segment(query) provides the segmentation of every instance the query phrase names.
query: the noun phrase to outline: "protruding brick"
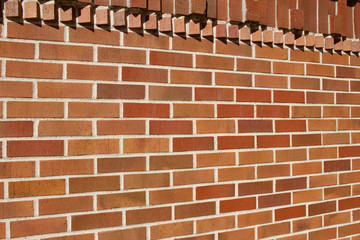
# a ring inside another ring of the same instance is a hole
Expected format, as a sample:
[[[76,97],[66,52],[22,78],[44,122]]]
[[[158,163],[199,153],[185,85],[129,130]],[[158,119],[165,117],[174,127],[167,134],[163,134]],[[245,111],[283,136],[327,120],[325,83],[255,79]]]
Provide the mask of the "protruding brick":
[[[127,25],[126,20],[126,16],[125,9],[121,9],[117,11],[114,11],[113,14],[113,23],[114,27],[123,27]]]
[[[46,3],[42,4],[42,19],[45,21],[52,21],[56,20],[57,15],[56,17],[55,4],[51,2],[50,3]]]
[[[160,32],[171,32],[172,30],[172,18],[170,17],[164,16],[160,19],[159,23],[160,27],[159,26]]]
[[[16,17],[20,17],[22,13],[21,2],[17,0],[9,0],[4,3],[5,7],[5,13],[6,17],[11,17],[9,18]]]
[[[185,19],[184,17],[181,17],[174,19],[174,32],[177,34],[181,34],[185,33]]]
[[[129,16],[129,28],[134,29],[141,29],[142,27],[142,14],[140,13],[130,13]]]
[[[109,10],[106,8],[99,8],[99,6],[96,10],[96,25],[108,25],[110,22]]]
[[[73,7],[71,6],[63,6],[59,8],[60,14],[59,12],[60,16],[60,21],[63,22],[73,22],[74,20],[75,11]]]
[[[40,15],[39,3],[37,2],[24,2],[24,18],[27,19],[31,20],[38,19]]]

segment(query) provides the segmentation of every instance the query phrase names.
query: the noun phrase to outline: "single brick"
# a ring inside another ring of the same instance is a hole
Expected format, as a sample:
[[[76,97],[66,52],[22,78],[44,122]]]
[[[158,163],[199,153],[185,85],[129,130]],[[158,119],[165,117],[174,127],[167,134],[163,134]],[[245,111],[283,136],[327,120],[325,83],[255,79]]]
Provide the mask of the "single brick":
[[[65,180],[63,179],[56,179],[52,180],[35,180],[31,181],[11,182],[9,184],[9,197],[11,198],[28,197],[40,196],[57,195],[64,195],[65,193]]]
[[[69,140],[68,145],[68,154],[74,156],[86,155],[107,154],[114,154],[119,153],[119,139],[86,139],[82,140]]]
[[[69,181],[69,192],[72,193],[83,193],[87,192],[106,191],[115,191],[120,189],[120,177],[118,176],[99,176],[97,177],[82,177],[70,178]]]

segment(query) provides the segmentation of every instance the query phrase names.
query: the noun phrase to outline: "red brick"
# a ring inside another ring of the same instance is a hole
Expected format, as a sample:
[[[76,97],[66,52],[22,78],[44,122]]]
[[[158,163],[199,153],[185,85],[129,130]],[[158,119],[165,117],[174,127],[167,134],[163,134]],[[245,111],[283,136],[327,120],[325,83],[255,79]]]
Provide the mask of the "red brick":
[[[349,107],[341,106],[324,106],[323,109],[323,116],[326,118],[333,118],[335,117],[340,118],[349,117],[350,115],[350,109]]]
[[[276,180],[276,190],[277,192],[281,191],[285,191],[301,189],[305,189],[307,186],[307,178],[305,177],[300,177],[302,178],[298,178],[286,179]]]
[[[190,151],[209,150],[213,150],[214,148],[214,141],[213,137],[191,137],[187,138],[174,138],[173,141],[173,150],[174,152],[185,151]]]
[[[271,91],[267,90],[247,89],[237,89],[236,92],[236,101],[239,102],[271,102]]]
[[[7,144],[7,156],[10,157],[19,157],[40,156],[64,156],[64,141],[60,140],[40,140],[34,141],[36,140],[28,141],[8,141]]]
[[[93,159],[69,159],[67,160],[48,160],[40,161],[40,176],[44,177],[49,176],[71,175],[90,174],[94,173],[94,163]]]
[[[359,180],[360,172],[350,172],[348,173],[344,173],[340,174],[340,184],[344,184],[355,183],[359,182]],[[346,160],[340,160],[339,166],[344,165],[346,166],[342,168],[345,168],[349,170],[348,164]],[[341,162],[345,162],[343,163],[341,165]]]
[[[196,124],[197,133],[203,134],[212,133],[235,133],[235,121],[233,120],[198,120],[197,119]]]
[[[293,63],[277,62],[273,62],[273,73],[282,74],[300,75],[304,75],[304,64]]]
[[[226,181],[241,180],[245,180],[254,179],[255,177],[255,169],[252,167],[238,167],[236,168],[232,167],[230,168],[225,168],[219,169],[218,174],[218,180],[221,181]]]
[[[349,82],[347,81],[335,80],[327,79],[323,79],[323,88],[324,90],[339,91],[349,91]],[[357,90],[357,84],[354,83],[356,82],[351,82],[351,91],[355,91],[356,88]]]
[[[356,197],[355,199],[354,197],[352,198],[343,199],[339,200],[339,211],[341,211],[355,208],[359,208],[360,204],[360,197]]]
[[[315,64],[307,64],[306,69],[307,76],[308,75],[315,76],[325,76],[334,77],[334,66],[323,65]]]
[[[256,209],[256,197],[251,197],[247,198],[241,198],[228,200],[224,200],[220,201],[220,213],[234,212],[239,211],[243,211],[247,210]]]
[[[265,208],[278,206],[285,205],[289,205],[291,201],[291,197],[290,193],[284,193],[280,194],[275,194],[264,196],[259,196],[258,200],[258,204],[259,208]]]
[[[218,139],[218,149],[222,150],[227,149],[235,149],[250,148],[254,148],[254,137],[252,136],[219,136]]]
[[[277,76],[259,75],[255,75],[255,87],[270,88],[288,88],[288,78],[286,77]]]
[[[313,78],[295,77],[291,77],[290,80],[290,87],[294,89],[309,89],[320,90],[320,79],[318,78]]]
[[[100,47],[99,49],[98,47],[98,62],[121,63],[146,64],[146,52],[142,50],[125,49],[109,48]]]
[[[123,157],[119,158],[100,158],[97,160],[97,164],[98,172],[101,173],[124,172],[143,171],[145,171],[146,167],[145,158],[143,157]]]
[[[195,100],[198,101],[233,101],[234,97],[234,93],[233,89],[223,88],[195,88]]]
[[[47,63],[37,62],[29,62],[11,61],[7,61],[6,68],[6,76],[8,77],[27,78],[35,78],[58,79],[62,79],[63,73],[63,68],[62,64]]]
[[[277,221],[281,221],[293,218],[297,218],[306,216],[306,206],[304,205],[300,205],[302,206],[290,207],[278,209],[275,210],[275,220]]]
[[[318,228],[322,227],[322,218],[320,217],[311,217],[313,218],[308,218],[299,220],[295,220],[293,223],[293,231],[296,232],[308,230],[316,228]]]
[[[349,186],[338,186],[340,187],[335,187],[325,188],[324,191],[324,197],[326,200],[331,199],[339,198],[348,197],[351,195],[351,187]],[[339,209],[341,209],[340,206],[339,204]],[[339,203],[340,205],[340,200]]]
[[[287,103],[305,103],[305,93],[300,91],[279,91],[275,90],[274,93],[274,102]]]
[[[122,224],[122,212],[108,212],[106,213],[97,213],[82,215],[75,215],[71,216],[71,227],[72,231],[74,231],[92,229],[110,227],[121,226]]]
[[[33,84],[30,82],[26,82],[6,81],[0,81],[0,97],[8,97],[27,98],[31,98],[33,94],[32,92],[33,90]]]
[[[30,59],[34,59],[34,56],[35,48],[34,44],[17,42],[0,41],[0,57],[13,58]]]
[[[79,238],[81,238],[83,240],[94,240],[94,235],[92,234],[81,234],[79,235],[70,235],[62,237],[57,237],[42,239],[45,240],[75,240]]]
[[[336,69],[336,77],[341,78],[360,78],[360,73],[359,69],[355,68],[347,67],[343,67],[337,66]]]
[[[168,82],[168,70],[162,69],[139,68],[131,67],[123,67],[122,70],[122,80],[124,81],[145,82],[166,83]]]
[[[153,120],[155,121],[150,121],[150,134],[153,135],[158,135],[179,134],[193,134],[192,123],[191,121],[164,121],[156,120],[158,121]]]
[[[257,147],[259,148],[263,148],[282,147],[289,147],[290,145],[290,136],[288,135],[262,135],[264,136],[258,135],[257,138]]]
[[[40,121],[39,125],[38,126],[38,132],[39,136],[91,136],[92,134],[92,126],[91,122],[87,121],[88,122],[82,121]]]
[[[321,116],[321,107],[315,106],[293,106],[292,109],[292,118],[320,118]]]
[[[90,80],[112,81],[117,81],[118,79],[118,68],[113,66],[107,66],[91,65],[69,64],[67,66],[67,78],[71,79]]]
[[[269,150],[265,151],[255,151],[243,152],[239,152],[239,165],[247,164],[262,163],[266,163],[273,162],[273,152]]]
[[[152,100],[176,101],[191,101],[192,99],[192,89],[189,87],[175,87],[155,86],[150,86],[149,89],[149,99]]]
[[[66,232],[67,230],[67,221],[66,217],[60,217],[56,218],[49,218],[32,220],[26,220],[11,222],[10,226],[11,236],[13,238],[29,236],[46,234]]]
[[[72,193],[83,193],[87,192],[106,191],[115,191],[120,189],[120,177],[118,176],[99,176],[97,177],[84,177],[70,178],[69,181],[69,192]]]
[[[40,196],[59,195],[64,195],[65,193],[65,180],[63,179],[55,179],[51,180],[35,180],[31,181],[11,182],[9,184],[9,197],[11,198],[28,197]]]
[[[216,72],[215,75],[215,81],[216,85],[231,86],[242,86],[251,87],[252,85],[252,79],[251,75],[247,74],[240,74],[228,73]]]
[[[288,164],[278,164],[274,165],[270,165],[258,166],[257,169],[257,178],[268,178],[284,176],[290,176],[290,165]]]
[[[255,57],[258,58],[262,58],[279,59],[284,60],[288,59],[288,51],[289,50],[276,47],[270,48],[272,47],[265,46],[261,47],[259,46],[255,46]]]
[[[223,185],[215,185],[199,187],[196,188],[196,199],[199,200],[215,198],[231,197],[235,196],[235,185],[233,184],[225,184]]]
[[[347,146],[345,147],[339,147],[339,157],[342,158],[351,157],[355,157],[360,156],[360,147],[358,146]]]
[[[157,239],[169,237],[178,236],[188,235],[193,233],[193,224],[192,220],[187,222],[180,222],[165,224],[153,226],[150,228],[151,234],[151,239]]]
[[[255,230],[253,229],[241,229],[243,230],[238,230],[232,231],[222,232],[218,234],[219,238],[218,238],[219,240],[234,239],[244,238],[247,239],[255,239]]]
[[[28,39],[35,40],[58,41],[64,41],[64,27],[53,27],[48,25],[44,25],[28,24],[27,23],[21,24],[13,22],[9,22],[7,25],[7,37],[9,38]]]
[[[169,207],[164,207],[160,208],[141,209],[137,210],[128,210],[126,213],[126,221],[127,225],[132,225],[134,224],[159,222],[162,221],[171,220],[171,208]]]
[[[118,46],[120,43],[120,33],[117,31],[109,31],[101,29],[81,28],[70,28],[69,31],[69,38],[70,42],[82,43],[99,44],[110,45],[114,45]]]
[[[176,118],[209,118],[214,117],[214,105],[210,104],[174,104],[173,109],[173,117]]]
[[[310,176],[310,188],[326,186],[335,185],[337,184],[337,175],[335,174],[326,174],[328,175]]]
[[[215,211],[216,207],[215,202],[207,202],[203,203],[197,203],[191,204],[179,205],[175,206],[175,219],[181,219],[195,217],[206,216],[211,215],[215,215]]]
[[[257,117],[260,118],[288,118],[289,116],[289,108],[288,106],[276,105],[257,105],[256,112]]]
[[[308,207],[308,212],[309,216],[312,216],[336,211],[336,201],[331,201],[327,202],[314,204],[310,204]]]
[[[336,228],[328,228],[330,229],[326,229],[314,231],[309,233],[309,240],[326,239],[332,239],[336,238],[337,235]]]
[[[231,118],[246,117],[250,117],[250,118],[254,117],[254,107],[251,105],[232,105],[218,104],[217,107],[217,116],[220,118]]]
[[[169,140],[166,138],[127,138],[123,140],[123,152],[126,153],[139,153],[158,152],[168,152],[169,150]]]
[[[92,96],[92,86],[91,84],[83,83],[70,83],[50,82],[39,82],[38,85],[38,97],[41,98],[91,98]]]
[[[259,182],[240,183],[238,186],[238,196],[252,195],[259,194],[272,193],[273,191],[273,181],[257,181]]]
[[[309,158],[310,160],[319,159],[324,159],[337,158],[337,148],[333,147],[334,148],[313,148],[309,149]]]
[[[201,40],[194,38],[173,37],[172,40],[172,45],[174,50],[178,50],[194,52],[199,52],[212,53],[213,51],[213,42],[207,39],[203,38]]]
[[[333,104],[334,102],[334,93],[316,92],[307,92],[306,95],[306,102],[312,104]]]
[[[7,117],[10,118],[60,118],[64,116],[64,104],[60,102],[13,102],[9,101],[7,104]]]
[[[192,55],[188,54],[174,53],[164,52],[154,51],[150,51],[150,64],[155,65],[171,66],[184,67],[192,67],[193,63],[192,62]]]
[[[211,85],[212,80],[211,79],[211,73],[209,72],[188,71],[182,70],[171,70],[171,75],[170,79],[171,83],[180,84],[185,84],[204,85]]]
[[[69,117],[72,118],[114,118],[119,117],[119,114],[120,108],[118,103],[110,103],[88,102],[70,102],[68,106],[69,110]]]
[[[213,56],[197,55],[196,58],[196,67],[199,68],[214,69],[229,70],[233,70],[234,68],[234,60],[233,58],[223,57]]]
[[[65,45],[49,44],[45,44],[41,43],[39,46],[39,59],[60,60],[82,61],[92,61],[93,59],[93,48],[91,47],[81,46]]]
[[[0,137],[6,138],[11,137],[32,137],[33,135],[33,122],[31,121],[0,121]]]
[[[258,60],[250,59],[245,59],[237,58],[237,66],[236,70],[238,71],[255,72],[270,73],[271,71],[271,62],[269,61]]]
[[[138,135],[145,134],[145,121],[141,120],[99,120],[97,123],[97,134],[100,135]]]
[[[322,163],[320,162],[308,162],[310,163],[304,162],[306,163],[297,163],[292,165],[292,172],[294,176],[299,175],[313,174],[318,173],[322,173]]]
[[[315,62],[319,63],[320,61],[320,53],[318,52],[308,51],[296,50],[292,50],[291,48],[290,53],[290,60],[293,61],[311,62]]]
[[[218,166],[222,166],[235,165],[235,153],[209,153],[207,154],[197,154],[196,159],[197,167],[203,167]]]
[[[330,172],[341,171],[345,171],[350,170],[350,161],[348,160],[339,160],[335,161],[325,161],[324,164],[324,172]],[[338,156],[334,156],[335,159]],[[341,183],[341,179],[340,177],[340,181]]]
[[[39,202],[39,214],[42,215],[48,215],[64,213],[80,212],[87,211],[92,211],[93,209],[93,197],[91,196],[81,196],[79,197],[68,197],[62,198],[40,199]]]
[[[345,225],[347,226],[342,226],[338,228],[338,235],[339,237],[343,237],[351,235],[358,234],[360,233],[360,224],[358,223],[353,223],[355,224]]]
[[[360,94],[352,93],[337,93],[336,96],[336,103],[339,104],[360,104],[360,102],[359,98]]]
[[[165,49],[169,49],[169,37],[165,36],[159,36],[151,34],[145,34],[131,33],[132,32],[124,34],[124,46],[136,47],[145,48],[154,48]]]
[[[170,112],[169,114],[170,109],[168,104],[161,104],[141,103],[124,103],[124,117],[146,117],[153,118],[158,117],[165,118],[169,117]]]
[[[238,216],[238,227],[245,227],[254,225],[258,225],[272,222],[272,211],[257,211],[257,212],[239,215]]]
[[[225,41],[216,40],[215,45],[216,43],[216,53],[221,54],[227,54],[239,56],[251,57],[251,48],[249,45],[243,44],[240,43],[240,44],[229,41],[223,42]]]
[[[278,132],[301,132],[306,131],[306,120],[275,120],[275,131]]]

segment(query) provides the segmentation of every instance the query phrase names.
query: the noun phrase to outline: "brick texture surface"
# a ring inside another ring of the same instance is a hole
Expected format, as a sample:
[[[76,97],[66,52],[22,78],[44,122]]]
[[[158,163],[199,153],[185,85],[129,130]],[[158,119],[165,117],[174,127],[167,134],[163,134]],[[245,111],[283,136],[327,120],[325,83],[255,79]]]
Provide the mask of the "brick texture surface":
[[[0,19],[0,239],[59,240],[102,240],[125,239],[142,240],[165,239],[175,240],[298,239],[327,239],[360,240],[360,42],[360,2],[340,0],[175,0],[93,0],[61,1],[9,0],[1,4]]]

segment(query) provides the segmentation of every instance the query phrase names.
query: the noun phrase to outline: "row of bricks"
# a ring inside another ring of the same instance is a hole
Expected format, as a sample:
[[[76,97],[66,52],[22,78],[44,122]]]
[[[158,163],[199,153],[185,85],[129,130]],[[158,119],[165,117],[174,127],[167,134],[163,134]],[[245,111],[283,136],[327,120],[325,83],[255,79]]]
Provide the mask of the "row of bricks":
[[[91,83],[47,82],[38,82],[35,88],[32,82],[20,81],[0,81],[0,98],[43,98],[48,99],[52,98],[75,99],[84,99],[91,100],[95,98],[98,100],[139,100],[162,101],[172,101],[176,102],[185,101],[206,101],[235,102],[292,103],[323,104],[358,104],[358,93],[341,93],[310,91],[290,91],[280,90],[280,88],[287,88],[289,84],[287,77],[277,77],[261,75],[255,75],[255,87],[260,88],[278,88],[271,90],[242,88],[236,89],[232,88],[218,87],[161,86],[150,85],[147,90],[144,85],[116,84],[107,84],[99,83],[95,85]],[[343,91],[348,92],[350,87],[350,92],[360,92],[360,86],[359,81],[347,81],[327,79],[308,78],[290,77],[290,89],[297,89],[320,90],[320,82],[324,91]],[[217,73],[215,76],[215,83],[220,86],[225,86],[234,85],[242,87],[241,82],[244,87],[251,87],[251,77],[225,73]],[[177,84],[184,84],[192,78],[184,78],[191,72],[175,70],[171,72],[171,82]],[[253,116],[253,110],[249,107],[243,106],[244,113],[237,116],[249,117]],[[193,78],[202,75],[206,77],[199,80],[207,81],[206,76],[211,83],[211,74],[203,73],[193,74]],[[237,78],[239,84],[228,82],[232,76]],[[348,107],[343,107],[344,116],[349,116]],[[356,117],[356,106],[352,115]],[[123,69],[124,74],[129,70]],[[36,89],[36,97],[33,91]],[[218,117],[224,117],[221,113]],[[131,71],[136,71],[133,67]],[[218,109],[223,113],[223,109]],[[236,116],[235,111],[232,116]],[[274,117],[278,116],[275,112]]]
[[[120,117],[120,103],[78,102],[71,102],[67,103],[59,102],[37,102],[9,101],[6,105],[6,118],[63,118],[65,115],[64,105],[68,106],[66,115],[70,118],[116,118]],[[216,107],[218,118],[254,118],[254,112],[258,118],[300,118],[348,118],[350,107],[338,106],[294,106],[290,107],[286,105],[256,105],[256,111],[254,111],[254,105],[247,105],[219,104]],[[123,116],[129,118],[215,118],[214,104],[202,104],[180,103],[169,104],[161,103],[135,103],[127,102],[122,104]],[[339,130],[358,130],[358,121],[354,119],[346,121],[340,120]],[[327,125],[323,129],[315,126],[322,121],[311,121],[314,128],[313,130],[336,130],[334,120],[328,119],[322,122]],[[224,127],[219,127],[217,131],[215,125],[216,121],[213,121],[212,126],[209,126],[209,131],[225,132],[226,127],[230,121],[222,121]],[[270,122],[262,121],[264,122],[249,121],[260,127],[269,130],[269,128]],[[351,118],[359,118],[359,107],[351,107]],[[168,122],[168,126],[164,125],[165,128],[177,127],[177,123],[175,122]],[[292,122],[301,126],[305,122],[297,121]],[[286,129],[286,124],[292,121],[282,123],[282,129]],[[170,117],[170,105],[173,112]],[[140,128],[139,126],[134,126],[134,130]],[[182,123],[186,126],[186,122],[177,122]],[[121,126],[121,120],[117,125]],[[3,108],[1,103],[0,110]],[[251,129],[255,130],[255,128],[248,127]],[[299,127],[300,130],[305,127]],[[245,127],[243,131],[247,132]],[[207,123],[211,124],[211,120]],[[162,124],[167,124],[163,121]]]
[[[128,5],[126,0],[112,1],[104,0],[106,1],[94,1],[95,6],[106,6],[106,8],[97,8],[96,13],[97,25],[108,25],[110,20],[107,6],[116,7],[126,7],[147,9],[151,11],[160,11],[171,14],[180,15],[200,14],[210,18],[216,18],[220,20],[240,22],[250,21],[265,25],[272,27],[277,23],[277,28],[304,30],[316,33],[318,32],[326,34],[338,34],[352,38],[354,31],[357,38],[360,33],[359,27],[354,21],[359,13],[360,8],[358,3],[352,7],[347,5],[346,1],[334,2],[327,0],[314,1],[300,0],[297,9],[297,0],[280,0],[276,7],[275,0],[263,1],[246,0],[244,7],[242,1],[228,0],[181,0],[173,2],[172,0],[164,0],[161,4],[160,0],[152,0],[148,1],[144,0],[132,0]],[[36,2],[24,2],[24,18],[30,20],[39,19],[39,4]],[[21,3],[17,0],[10,0],[5,3],[5,15],[8,17],[21,17]],[[65,22],[74,22],[75,10],[71,5],[66,6],[63,4],[59,11],[60,21]],[[43,4],[42,19],[46,21],[53,21],[57,19],[54,3]],[[92,23],[93,13],[91,6],[79,8],[79,23]],[[114,13],[115,26],[125,26],[124,8],[120,14]],[[142,19],[131,19],[135,16],[131,14],[130,28],[138,28]],[[162,30],[167,31],[172,30],[168,23],[165,23],[166,27]],[[84,0],[79,2],[92,3],[92,1]],[[244,16],[242,10],[246,8]],[[317,11],[317,4],[320,6]]]
[[[69,156],[93,155],[106,154],[120,154],[120,143],[119,139],[114,138],[112,139],[86,139],[68,140],[67,144],[62,140],[29,140],[7,141],[7,157],[24,157],[55,156],[64,156],[64,147],[67,146],[67,151]],[[218,137],[178,137],[172,139],[172,152],[203,151],[215,150],[215,145],[219,150],[238,149],[248,149],[255,148],[255,136],[218,136]],[[322,145],[322,134],[295,134],[293,135],[260,135],[256,137],[257,143],[257,148],[275,148],[311,146],[318,146]],[[122,146],[124,153],[165,153],[170,152],[170,144],[168,138],[124,138]],[[360,156],[360,146],[339,146],[338,156],[341,158],[356,157]],[[241,164],[268,163],[273,161],[272,155],[256,159],[241,159]],[[336,148],[329,148],[324,154],[323,149],[319,149],[312,150],[321,156],[331,156],[338,153]],[[239,156],[248,154],[253,155],[271,153],[262,151],[258,152],[240,152]],[[358,134],[352,139],[358,140]],[[217,144],[214,143],[215,138],[217,139]]]
[[[247,43],[251,40],[255,43],[259,43],[263,42],[266,46],[273,43],[277,45],[283,46],[283,44],[290,46],[296,46],[302,50],[305,46],[310,49],[324,49],[331,52],[332,50],[358,53],[360,50],[360,42],[348,40],[342,41],[335,41],[334,38],[328,37],[309,35],[295,35],[289,32],[284,35],[283,33],[270,30],[261,31],[260,29],[252,31],[247,27],[242,27],[239,35],[239,27],[235,25],[228,26],[228,30],[226,24],[218,24],[216,27],[216,37],[223,40],[216,41],[221,48],[219,53],[234,54],[234,53],[249,57],[251,47],[244,44],[239,45],[231,41],[224,45],[224,38],[228,37],[233,40],[239,39]],[[64,27],[60,26],[55,28],[46,25],[40,26],[25,23],[21,24],[10,21],[7,25],[7,36],[11,38],[16,38],[33,39],[55,41],[64,41]],[[78,29],[69,28],[69,37],[71,42],[90,43],[112,45],[119,45],[121,32],[117,31],[108,31],[100,29],[91,30],[84,28],[76,28]],[[169,49],[169,37],[165,35],[141,34],[131,32],[124,35],[124,46],[130,46]],[[191,38],[184,39],[181,37],[174,37],[173,41],[174,49],[190,51],[196,49],[201,52],[212,52],[212,39],[203,39],[200,41],[195,38]],[[189,22],[189,29],[192,29],[193,35],[195,37],[201,33],[205,37],[209,37],[213,35],[213,23],[208,21],[200,32],[201,23]],[[175,26],[181,29],[185,29],[185,23],[184,19],[178,19]],[[170,18],[170,22],[167,25],[172,27]],[[183,30],[176,30],[181,33]],[[151,24],[156,26],[158,24]]]
[[[196,127],[195,131],[193,121],[187,120],[170,121],[158,120],[149,120],[149,135],[175,135],[202,134],[248,133],[273,133],[290,132],[323,131],[343,131],[360,130],[359,120],[352,120],[348,119],[340,120],[328,120],[322,119],[320,120],[275,120],[275,123],[271,120],[236,120],[199,120],[195,121]],[[93,136],[93,123],[90,121],[41,121],[36,125],[37,131],[36,136],[42,137],[51,136]],[[147,135],[145,120],[99,120],[96,124],[96,131],[97,135]],[[0,137],[8,138],[17,137],[34,137],[34,123],[31,121],[0,121]],[[359,143],[359,132],[351,132],[352,143]],[[282,136],[285,141],[290,137],[283,135],[266,135],[269,137],[273,136],[274,138]],[[324,144],[329,143],[327,135],[323,135]],[[262,137],[258,135],[257,142],[259,148],[261,141]],[[217,141],[224,142],[228,142],[219,137]],[[347,138],[349,144],[349,133],[345,133]],[[231,138],[230,136],[225,138]]]
[[[291,232],[297,233],[306,230],[320,228],[322,222],[326,223],[334,227],[321,230],[313,231],[309,233],[309,239],[331,239],[337,236],[342,237],[354,235],[359,233],[359,223],[348,224],[351,219],[350,212],[334,214],[327,215],[323,222],[320,217],[316,217],[285,222],[268,224],[257,228],[257,235],[259,239],[274,236],[287,234]],[[151,239],[157,239],[176,236],[196,234],[236,228],[236,219],[240,225],[244,220],[243,215],[235,216],[229,215],[220,217],[196,220],[196,232],[193,221],[189,221],[166,224],[156,225],[150,227]],[[11,237],[19,237],[35,235],[66,232],[68,222],[65,217],[58,217],[58,218],[27,220],[10,223]],[[122,225],[122,212],[115,212],[111,213],[103,213],[73,216],[71,226],[76,230],[81,230],[85,227],[87,229],[113,227],[117,227]],[[100,232],[99,239],[105,240],[128,236],[136,236],[136,239],[146,239],[146,228],[139,227],[140,228]],[[142,220],[152,220],[156,222],[168,220],[171,214],[170,209],[164,208],[151,210],[147,217],[142,216]],[[255,239],[255,228],[249,228],[228,232],[219,233],[220,239],[227,239],[227,237],[234,237],[240,234],[248,239]],[[274,216],[298,218],[303,214],[303,206],[284,209],[280,209],[275,212]],[[268,211],[257,213],[251,221],[258,221],[261,223],[271,223],[271,218],[273,214]],[[81,239],[91,239],[91,234],[83,234]],[[130,220],[141,213],[135,212],[129,216]],[[25,230],[36,226],[36,230],[31,231]],[[339,224],[347,224],[340,227],[333,226]],[[110,218],[113,221],[103,221]],[[359,217],[357,211],[355,219]],[[164,216],[158,216],[161,212]],[[194,238],[185,238],[189,240]],[[261,216],[264,219],[260,220]]]
[[[174,171],[172,175],[172,184],[176,186],[191,184],[197,184],[219,182],[248,180],[255,179],[305,175],[317,175],[310,177],[309,184],[310,188],[336,185],[338,182],[338,174],[318,175],[322,173],[343,172],[347,171],[348,173],[340,173],[339,180],[339,184],[349,184],[358,182],[359,172],[348,172],[351,171],[359,170],[359,159],[349,160],[332,160],[304,162],[304,160],[299,160],[292,164],[275,164],[263,165],[255,167],[234,167],[235,161],[235,153],[220,153],[219,162],[215,162],[214,159],[205,159],[206,155],[212,154],[201,154],[197,156],[196,164],[197,168],[212,167],[218,167],[216,178],[213,169],[199,170],[191,170],[193,166],[192,155],[162,156],[150,156],[149,165],[150,170],[174,170],[187,169],[190,171]],[[137,172],[143,172],[141,175],[127,174],[125,178],[125,189],[162,187],[170,186],[170,177],[169,173],[151,173],[145,174],[146,166],[146,159],[143,157],[124,157],[122,158],[98,158],[97,163],[98,173]],[[39,164],[40,168],[40,177],[70,175],[89,175],[94,174],[94,161],[91,159],[70,159],[68,160],[41,160]],[[26,178],[35,177],[35,161],[29,161],[23,162],[2,162],[1,166],[3,170],[1,173],[2,178]],[[73,191],[70,189],[70,193],[113,190],[117,190],[108,186],[115,186],[107,180],[111,181],[115,178],[101,177],[86,178],[88,183],[84,180],[82,186]],[[337,158],[336,148],[316,148],[310,150],[309,156],[310,160],[317,160],[322,158],[335,159]],[[66,169],[66,164],[72,164],[73,169]],[[185,161],[182,163],[176,163],[175,161],[180,159]],[[351,192],[350,187],[346,191],[345,195]],[[264,185],[273,186],[269,181]],[[270,154],[263,151],[262,155]],[[229,155],[229,159],[224,158]],[[6,172],[6,170],[11,170],[11,172]],[[162,201],[168,201],[166,198]],[[262,182],[257,185],[261,186]]]
[[[346,171],[360,169],[360,164],[359,159],[347,160],[330,160],[325,162],[323,167],[322,162],[303,162],[308,160],[337,159],[337,154],[336,147],[323,147],[321,148],[311,148],[308,155],[306,149],[280,150],[276,150],[276,156],[274,159],[272,151],[248,152],[243,152],[239,153],[240,164],[247,164],[244,159],[250,156],[258,157],[260,159],[252,164],[265,163],[272,164],[275,158],[277,164],[289,162],[295,162],[291,167],[293,175],[316,174],[323,172]],[[255,178],[254,167],[242,168],[234,168],[237,163],[235,152],[220,152],[218,153],[202,153],[196,155],[196,161],[192,155],[153,155],[149,157],[149,170],[166,170],[191,169],[195,166],[197,168],[224,167],[220,170],[222,177],[218,177],[221,181],[230,180],[241,180],[245,178]],[[94,159],[68,159],[66,160],[46,160],[39,163],[40,169],[39,174],[43,177],[50,176],[73,175],[83,175],[94,174]],[[96,167],[98,173],[105,173],[146,171],[147,161],[145,157],[115,157],[111,158],[98,158]],[[1,163],[2,169],[1,176],[4,178],[12,178],[35,177],[35,162],[5,162]],[[181,172],[187,175],[188,180],[183,180],[182,184],[186,184],[205,183],[200,179],[207,179],[210,183],[214,181],[213,170],[209,171],[197,171]],[[261,176],[277,176],[276,169],[276,165],[268,165],[257,168],[262,174]],[[327,182],[337,183],[335,174],[334,176],[321,176],[317,179],[325,178]],[[290,165],[281,165],[284,173],[282,175],[290,175]],[[181,179],[186,177],[178,172],[179,176],[178,181],[180,184]],[[359,175],[354,173],[354,178]],[[70,164],[72,168],[66,168]],[[248,170],[248,174],[242,175]],[[260,172],[256,173],[259,178]]]

